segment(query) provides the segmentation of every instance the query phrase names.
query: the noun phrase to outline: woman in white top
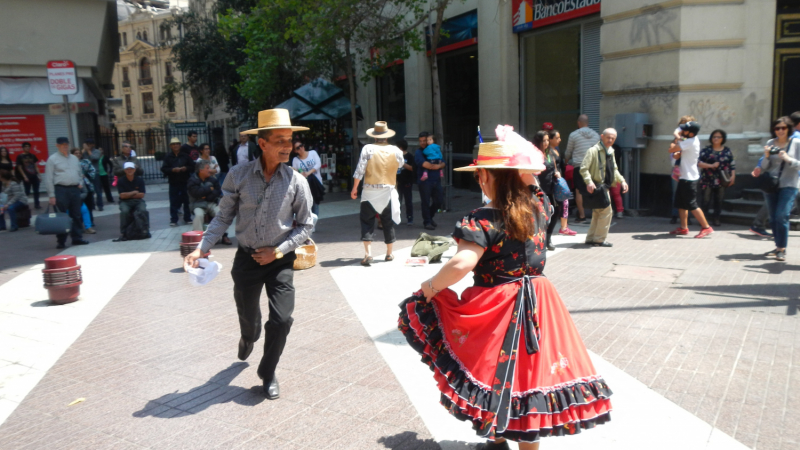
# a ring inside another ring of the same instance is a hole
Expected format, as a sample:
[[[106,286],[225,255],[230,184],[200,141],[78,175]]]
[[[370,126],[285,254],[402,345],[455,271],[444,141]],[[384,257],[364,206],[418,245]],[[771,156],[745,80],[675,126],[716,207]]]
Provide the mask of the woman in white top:
[[[320,173],[321,167],[321,160],[318,154],[315,150],[307,150],[302,141],[296,141],[294,144],[294,150],[297,155],[292,161],[292,168],[300,173],[307,178],[311,175],[315,175],[322,184],[322,178]],[[319,214],[319,203],[314,202],[312,208],[312,213],[318,216]]]
[[[215,157],[211,153],[211,149],[209,144],[205,143],[200,145],[200,156],[197,160],[203,160],[209,162],[209,174],[216,176],[219,172],[219,165]]]

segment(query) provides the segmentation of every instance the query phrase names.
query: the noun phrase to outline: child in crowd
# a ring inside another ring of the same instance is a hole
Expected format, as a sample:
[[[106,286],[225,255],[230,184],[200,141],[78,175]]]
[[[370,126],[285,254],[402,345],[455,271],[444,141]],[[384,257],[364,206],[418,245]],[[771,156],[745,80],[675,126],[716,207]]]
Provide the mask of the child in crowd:
[[[435,143],[433,134],[427,137],[428,146],[422,151],[425,156],[428,163],[437,164],[441,163],[443,158],[440,146]],[[420,178],[421,182],[427,180],[428,176],[428,170],[424,168],[424,172]],[[444,177],[443,170],[440,169],[440,175],[442,178]]]
[[[674,201],[678,183],[681,175],[680,170],[681,161],[680,157],[681,153],[679,151],[668,155],[673,166],[672,175],[672,200],[674,205]],[[674,139],[672,144],[676,145],[684,139],[681,135],[680,125],[687,123],[691,121],[695,121],[695,117],[690,115],[685,115],[680,118],[678,126],[673,133]],[[678,224],[678,207],[673,206],[671,224]]]

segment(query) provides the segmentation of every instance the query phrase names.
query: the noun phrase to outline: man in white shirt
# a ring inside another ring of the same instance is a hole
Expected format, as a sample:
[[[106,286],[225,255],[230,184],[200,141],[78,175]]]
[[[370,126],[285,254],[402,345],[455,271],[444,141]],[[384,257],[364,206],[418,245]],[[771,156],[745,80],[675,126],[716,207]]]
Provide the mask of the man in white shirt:
[[[256,159],[260,154],[256,145],[250,140],[248,135],[244,133],[240,133],[238,146],[237,144],[232,145],[229,151],[232,165],[233,167],[240,163],[244,163]]]
[[[700,175],[698,164],[700,149],[700,143],[697,135],[700,129],[700,124],[691,121],[680,125],[681,136],[682,140],[670,146],[670,153],[681,152],[680,177],[675,197],[675,206],[678,210],[680,221],[680,226],[669,233],[675,235],[688,235],[688,212],[691,212],[703,229],[694,238],[705,238],[714,232],[707,222],[703,212],[699,207],[697,201],[697,192]]]

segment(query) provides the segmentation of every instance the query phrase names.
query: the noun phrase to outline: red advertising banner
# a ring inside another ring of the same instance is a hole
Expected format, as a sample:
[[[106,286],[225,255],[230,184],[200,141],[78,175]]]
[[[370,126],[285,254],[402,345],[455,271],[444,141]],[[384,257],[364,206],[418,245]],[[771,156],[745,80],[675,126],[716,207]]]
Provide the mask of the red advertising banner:
[[[39,168],[40,172],[44,172],[44,166],[49,154],[48,152],[45,121],[44,115],[10,115],[8,116],[0,116],[0,146],[6,147],[9,151],[10,155],[12,161],[16,161],[17,156],[22,153],[22,143],[27,142],[31,144],[31,151],[39,160]]]
[[[601,7],[601,0],[512,0],[512,16],[513,32],[516,33],[548,25],[599,12]]]

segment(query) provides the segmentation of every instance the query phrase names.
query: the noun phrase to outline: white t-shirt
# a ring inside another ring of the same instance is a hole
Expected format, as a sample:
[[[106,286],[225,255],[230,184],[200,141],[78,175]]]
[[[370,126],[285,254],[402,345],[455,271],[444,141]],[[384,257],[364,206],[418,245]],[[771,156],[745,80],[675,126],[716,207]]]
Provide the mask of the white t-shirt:
[[[698,161],[700,150],[700,140],[696,136],[678,142],[681,149],[681,160],[680,171],[681,169],[680,179],[691,181],[698,180],[700,176],[698,165]]]
[[[298,156],[293,159],[292,164],[293,169],[294,169],[301,173],[307,172],[313,169],[317,170],[312,174],[317,177],[320,182],[322,182],[322,178],[320,173],[321,165],[321,160],[318,154],[315,150],[309,150],[306,158],[302,159]]]
[[[248,143],[242,144],[241,143],[237,150],[237,164],[241,164],[249,161],[249,147]]]

